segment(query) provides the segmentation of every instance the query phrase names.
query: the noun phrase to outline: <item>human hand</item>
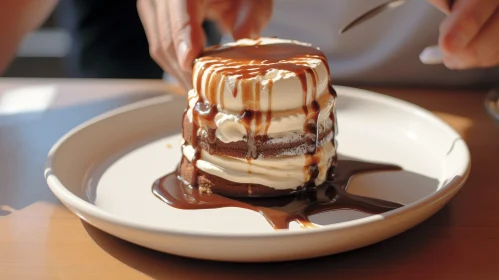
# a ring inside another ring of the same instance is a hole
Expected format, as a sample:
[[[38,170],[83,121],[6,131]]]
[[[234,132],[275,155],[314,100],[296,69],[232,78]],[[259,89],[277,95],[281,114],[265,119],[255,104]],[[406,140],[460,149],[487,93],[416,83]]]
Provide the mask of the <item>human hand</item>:
[[[272,10],[272,0],[137,0],[137,8],[149,43],[150,55],[165,71],[175,76],[186,89],[192,88],[191,74],[193,60],[202,52],[205,41],[205,35],[202,28],[202,24],[205,19],[209,19],[215,21],[223,31],[232,35],[235,40],[243,38],[257,38],[270,19]]]
[[[427,0],[449,16],[440,25],[439,45],[444,55],[443,63],[450,69],[464,69],[488,67],[499,65],[499,0],[458,0],[450,7],[449,0]]]

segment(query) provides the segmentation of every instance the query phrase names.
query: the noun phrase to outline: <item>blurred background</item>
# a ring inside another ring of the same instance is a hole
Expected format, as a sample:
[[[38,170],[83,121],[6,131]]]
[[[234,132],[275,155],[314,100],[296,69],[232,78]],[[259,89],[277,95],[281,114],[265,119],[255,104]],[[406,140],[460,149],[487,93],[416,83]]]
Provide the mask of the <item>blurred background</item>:
[[[274,0],[272,19],[262,35],[293,39],[311,43],[321,49],[329,59],[334,84],[352,86],[383,86],[469,88],[489,88],[498,85],[499,67],[452,71],[441,65],[425,65],[418,58],[422,50],[438,42],[439,25],[446,16],[426,1],[410,1],[395,10],[388,11],[342,35],[337,31],[355,18],[387,0],[315,0],[311,1],[291,0]],[[70,78],[164,79],[172,81],[150,57],[148,43],[136,9],[136,0],[60,0],[55,10],[40,28],[25,37],[14,60],[3,77]],[[222,36],[213,23],[207,21],[202,25],[208,39],[207,46],[231,40],[230,36]],[[294,19],[313,14],[305,22]]]
[[[6,77],[69,77],[64,58],[68,53],[71,46],[71,39],[67,31],[63,29],[58,18],[58,14],[62,7],[57,7],[53,13],[40,28],[25,38],[19,49],[15,59],[3,76]]]
[[[168,78],[157,64],[150,58],[147,40],[136,7],[136,0],[120,0],[118,9],[115,1],[103,0],[60,0],[58,5],[42,26],[24,38],[18,50],[15,58],[3,76],[8,77],[67,78],[112,78],[155,79]],[[213,23],[207,21],[202,25],[209,38],[207,44],[212,45],[220,42],[221,36]]]

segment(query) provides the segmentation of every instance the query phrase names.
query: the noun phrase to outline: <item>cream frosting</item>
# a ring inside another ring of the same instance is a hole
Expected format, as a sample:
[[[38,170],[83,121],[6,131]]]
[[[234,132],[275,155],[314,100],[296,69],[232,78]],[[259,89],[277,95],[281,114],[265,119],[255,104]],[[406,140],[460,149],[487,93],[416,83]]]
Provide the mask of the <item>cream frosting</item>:
[[[306,120],[306,116],[301,111],[293,114],[280,114],[277,116],[272,116],[268,130],[266,135],[270,138],[282,138],[298,136],[304,133],[304,124]],[[214,119],[217,127],[216,136],[219,140],[225,143],[240,141],[247,135],[246,127],[241,122],[239,114],[223,111],[221,111],[216,114]],[[331,129],[334,125],[330,118],[330,115],[334,108],[335,100],[334,98],[330,98],[326,104],[326,106],[320,111],[318,119],[319,131],[320,132]],[[189,90],[189,102],[187,116],[190,122],[193,122],[192,111],[195,105],[198,100],[198,96],[194,90]],[[255,132],[257,128],[254,122],[250,126],[250,131]],[[263,115],[263,123],[267,122],[265,113]],[[265,133],[261,129],[260,134]]]
[[[278,111],[300,108],[303,106],[304,95],[300,79],[294,72],[273,69],[262,75],[242,81],[250,84],[253,91],[260,82],[260,99],[254,96],[252,102],[259,102],[260,111],[265,112],[269,110]],[[252,104],[244,104],[242,94],[233,95],[233,90],[236,85],[237,76],[223,76],[220,83],[216,85],[215,95],[215,100],[219,110],[237,111],[238,112],[248,108]],[[211,75],[221,75],[215,72],[226,65],[223,60],[199,60],[195,62],[193,72],[193,81],[197,81],[201,78],[201,88],[198,89],[195,82],[195,89],[205,101],[208,99],[206,85],[210,86],[210,80],[207,84],[207,78]],[[328,89],[329,74],[327,69],[327,65],[319,58],[298,58],[287,60],[288,62],[301,63],[305,63],[317,74],[316,99],[325,94],[329,94]],[[244,39],[224,45],[223,47],[273,44],[280,43],[292,43],[310,46],[310,44],[292,40],[273,38],[259,38],[258,40]],[[312,86],[314,77],[311,75],[306,75],[307,89],[306,105],[310,105],[313,100]],[[272,80],[272,88],[270,94],[269,85]],[[242,92],[241,83],[237,91]],[[207,65],[216,61],[216,63],[210,66]],[[255,68],[259,67],[256,63]],[[201,71],[204,75],[200,75]]]

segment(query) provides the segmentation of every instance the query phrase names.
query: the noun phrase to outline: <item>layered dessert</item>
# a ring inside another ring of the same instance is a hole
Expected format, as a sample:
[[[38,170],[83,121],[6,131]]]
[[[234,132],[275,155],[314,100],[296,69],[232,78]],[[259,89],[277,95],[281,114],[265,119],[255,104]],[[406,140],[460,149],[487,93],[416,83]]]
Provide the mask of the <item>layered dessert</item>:
[[[188,105],[183,118],[183,132],[182,159],[179,169],[181,180],[203,193],[215,193],[232,197],[271,197],[291,194],[304,190],[312,189],[324,183],[332,175],[336,161],[336,136],[335,104],[336,94],[331,85],[328,65],[325,55],[319,50],[304,42],[274,38],[260,38],[256,40],[245,39],[208,49],[193,63],[193,88],[188,94]]]

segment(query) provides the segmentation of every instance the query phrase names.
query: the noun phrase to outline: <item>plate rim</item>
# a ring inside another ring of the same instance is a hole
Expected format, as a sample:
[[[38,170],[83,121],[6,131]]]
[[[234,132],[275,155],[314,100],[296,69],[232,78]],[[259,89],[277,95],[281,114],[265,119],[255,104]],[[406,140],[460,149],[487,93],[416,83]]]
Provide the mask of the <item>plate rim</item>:
[[[137,109],[175,101],[184,97],[173,94],[169,94],[150,98],[125,105],[96,116],[76,126],[64,134],[50,149],[45,162],[44,175],[48,186],[56,197],[72,212],[80,218],[87,221],[85,214],[114,224],[132,229],[160,234],[188,237],[244,239],[251,238],[275,238],[292,236],[311,235],[363,226],[378,222],[381,220],[394,219],[430,205],[458,192],[468,178],[471,168],[470,152],[467,144],[455,129],[430,111],[417,105],[401,99],[376,92],[352,87],[332,85],[338,92],[343,90],[342,94],[372,100],[393,106],[401,106],[432,122],[437,124],[448,132],[456,136],[454,142],[459,141],[463,142],[464,156],[467,162],[465,168],[461,172],[459,180],[452,180],[436,192],[403,207],[381,214],[369,216],[349,221],[327,225],[307,230],[277,230],[270,232],[240,233],[208,232],[197,232],[190,230],[174,229],[142,224],[136,221],[129,220],[119,215],[111,213],[77,196],[62,184],[52,169],[53,161],[57,154],[58,149],[71,137],[81,131],[93,125],[110,117],[126,113]],[[75,209],[84,215],[75,213]],[[340,93],[337,98],[341,98]]]

